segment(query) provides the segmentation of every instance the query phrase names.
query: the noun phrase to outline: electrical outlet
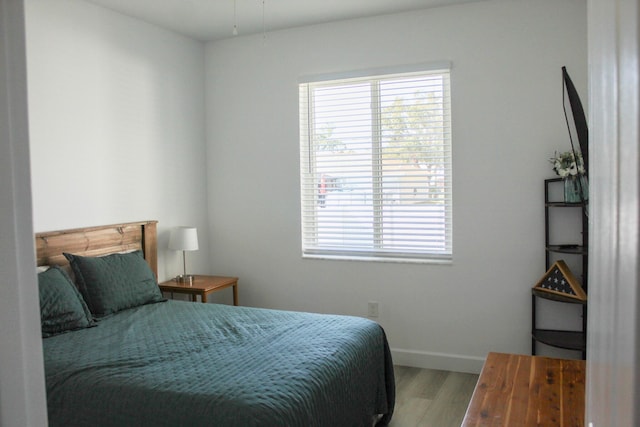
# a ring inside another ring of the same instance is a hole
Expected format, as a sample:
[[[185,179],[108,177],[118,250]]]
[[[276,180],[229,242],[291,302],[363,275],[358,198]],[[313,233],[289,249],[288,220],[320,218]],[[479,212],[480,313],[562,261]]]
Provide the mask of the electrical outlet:
[[[370,301],[368,304],[368,317],[374,318],[378,317],[379,311],[378,302],[376,301]]]

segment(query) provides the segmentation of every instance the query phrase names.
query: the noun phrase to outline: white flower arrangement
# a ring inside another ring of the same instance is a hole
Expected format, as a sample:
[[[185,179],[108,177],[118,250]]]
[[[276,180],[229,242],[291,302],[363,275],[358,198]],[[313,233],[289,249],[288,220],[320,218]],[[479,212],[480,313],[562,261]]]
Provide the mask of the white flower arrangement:
[[[549,160],[553,165],[553,170],[562,178],[568,178],[575,177],[579,175],[584,175],[585,171],[582,157],[579,152],[574,154],[573,150],[557,154],[559,153],[556,152],[554,157]]]

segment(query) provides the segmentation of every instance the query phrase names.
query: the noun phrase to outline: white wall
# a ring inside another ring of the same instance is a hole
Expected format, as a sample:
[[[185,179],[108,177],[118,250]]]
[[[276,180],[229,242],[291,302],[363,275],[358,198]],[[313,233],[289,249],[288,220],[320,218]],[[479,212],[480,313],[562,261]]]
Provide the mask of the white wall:
[[[91,4],[76,0],[27,0],[26,7],[29,101],[34,229],[40,231],[152,219],[159,220],[159,275],[161,279],[182,272],[181,253],[166,250],[169,228],[179,225],[192,225],[201,228],[200,251],[188,254],[188,262],[193,272],[208,273],[207,207],[204,112],[204,45],[193,40]]]
[[[555,151],[570,149],[561,103],[561,66],[565,65],[586,102],[586,1],[580,0],[500,1],[496,0],[389,16],[334,23],[270,33],[215,42],[206,45],[207,137],[208,188],[212,259],[215,272],[239,275],[242,304],[297,310],[365,315],[368,300],[380,301],[380,322],[387,331],[396,363],[452,369],[477,371],[488,351],[530,353],[530,289],[544,272],[543,178],[554,177],[548,161]],[[452,61],[454,188],[454,260],[452,265],[426,265],[315,260],[302,260],[300,251],[298,117],[297,81],[299,76],[440,60]]]

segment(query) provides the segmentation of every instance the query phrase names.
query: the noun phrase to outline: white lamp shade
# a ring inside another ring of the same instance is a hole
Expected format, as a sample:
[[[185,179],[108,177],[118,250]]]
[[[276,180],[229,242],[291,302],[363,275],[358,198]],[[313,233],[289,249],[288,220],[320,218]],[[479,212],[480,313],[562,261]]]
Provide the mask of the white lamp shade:
[[[198,250],[198,246],[197,229],[194,227],[177,227],[171,231],[168,248],[174,250],[190,251]]]

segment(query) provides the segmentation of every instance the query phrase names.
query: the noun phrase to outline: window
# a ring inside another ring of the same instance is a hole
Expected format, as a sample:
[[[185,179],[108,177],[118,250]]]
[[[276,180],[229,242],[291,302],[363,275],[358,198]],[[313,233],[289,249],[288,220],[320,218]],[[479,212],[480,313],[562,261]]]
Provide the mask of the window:
[[[442,260],[452,259],[451,172],[451,128],[449,66],[435,70],[389,74],[333,80],[308,81],[299,85],[300,117],[302,248],[304,257],[332,257],[354,259]]]

